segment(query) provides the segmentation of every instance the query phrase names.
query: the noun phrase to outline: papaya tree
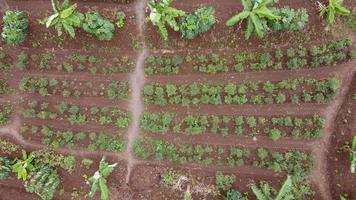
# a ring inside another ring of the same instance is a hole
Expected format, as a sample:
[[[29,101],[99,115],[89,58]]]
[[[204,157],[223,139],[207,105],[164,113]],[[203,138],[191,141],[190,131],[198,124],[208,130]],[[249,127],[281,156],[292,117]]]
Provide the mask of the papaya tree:
[[[111,174],[117,164],[117,163],[112,164],[110,165],[105,161],[105,157],[103,157],[100,162],[99,166],[99,170],[95,172],[93,176],[88,179],[92,184],[90,194],[89,192],[89,197],[94,197],[95,194],[98,189],[100,189],[101,193],[101,200],[108,200],[109,198],[109,191],[107,186],[107,182],[106,178]]]
[[[69,34],[72,38],[75,38],[75,32],[74,28],[77,27],[81,27],[81,23],[84,18],[83,14],[78,11],[77,10],[77,4],[70,5],[69,0],[64,0],[61,6],[58,0],[51,0],[51,3],[54,14],[53,14],[47,18],[46,25],[47,29],[48,28],[52,26],[55,26],[56,31],[57,29],[58,36],[62,36],[63,30]]]
[[[179,26],[177,21],[176,20],[177,17],[181,17],[187,14],[183,11],[172,7],[169,7],[173,0],[151,0],[148,5],[150,10],[150,14],[148,18],[154,26],[157,26],[160,34],[161,36],[164,40],[168,40],[168,32],[166,26],[167,23],[174,31],[179,31]]]
[[[269,29],[267,25],[267,21],[269,20],[273,21],[274,20],[280,20],[281,18],[280,16],[274,15],[271,6],[276,1],[274,0],[241,0],[244,10],[236,15],[230,18],[226,23],[227,26],[233,26],[239,22],[245,20],[246,18],[247,22],[247,28],[245,32],[245,40],[249,39],[253,32],[256,32],[257,36],[261,38],[263,37],[265,32]]]
[[[289,200],[294,199],[294,197],[291,193],[293,185],[292,179],[291,176],[288,175],[286,179],[278,193],[276,197],[273,197],[273,194],[276,193],[275,191],[268,183],[262,182],[259,187],[254,184],[251,185],[251,188],[254,194],[258,200]]]
[[[337,14],[345,16],[348,16],[350,13],[350,11],[346,8],[342,6],[343,0],[329,0],[328,4],[327,6],[323,4],[320,2],[318,2],[320,14],[320,16],[322,16],[326,15],[328,24],[332,24],[333,23],[335,19],[335,15]]]

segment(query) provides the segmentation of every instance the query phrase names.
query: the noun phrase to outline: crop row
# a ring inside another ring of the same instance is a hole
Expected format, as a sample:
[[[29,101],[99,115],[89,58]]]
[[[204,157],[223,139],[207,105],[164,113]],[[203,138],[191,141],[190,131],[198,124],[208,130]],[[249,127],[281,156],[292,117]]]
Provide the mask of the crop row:
[[[300,152],[295,150],[290,150],[285,152],[269,151],[263,148],[252,150],[244,148],[240,148],[232,146],[228,147],[215,146],[211,145],[198,145],[176,144],[166,141],[147,138],[141,138],[135,142],[134,151],[135,155],[142,159],[154,159],[159,161],[164,160],[172,162],[176,162],[181,164],[194,163],[206,165],[239,166],[247,165],[252,166],[272,169],[277,172],[286,172],[290,174],[302,174],[307,172],[312,168],[314,156],[312,154]]]
[[[127,56],[117,56],[108,58],[102,57],[98,57],[93,55],[75,54],[65,57],[62,62],[62,58],[57,59],[55,54],[49,52],[45,53],[36,53],[28,55],[24,52],[22,52],[18,57],[17,63],[18,67],[22,70],[26,69],[45,70],[54,70],[68,72],[68,73],[75,72],[89,72],[93,74],[109,74],[124,73],[131,72],[134,67],[135,63]]]
[[[125,111],[116,108],[102,107],[92,106],[90,107],[80,106],[73,104],[69,104],[64,102],[60,102],[56,104],[52,103],[44,102],[39,102],[35,100],[30,100],[23,103],[23,108],[21,108],[20,113],[26,118],[35,118],[57,120],[65,120],[72,124],[85,124],[91,122],[102,125],[114,125],[118,128],[127,128],[130,122],[129,114]]]
[[[283,136],[292,136],[295,138],[307,138],[307,139],[319,137],[321,136],[321,131],[324,126],[325,121],[321,116],[317,115],[299,118],[300,117],[282,116],[269,117],[259,116],[232,116],[234,117],[227,116],[205,115],[189,115],[178,117],[176,113],[170,112],[150,113],[146,112],[142,114],[141,123],[141,128],[146,131],[165,134],[166,133],[170,133],[194,135],[198,135],[210,133],[213,134],[220,134],[224,136],[234,133],[238,135],[245,135],[254,136],[264,134],[270,137],[271,139],[276,140]]]
[[[19,89],[24,92],[33,94],[36,93],[40,94],[41,96],[60,95],[64,97],[77,97],[77,98],[85,96],[88,97],[106,97],[113,100],[116,99],[125,99],[128,95],[128,82],[124,81],[99,82],[87,81],[79,81],[75,79],[71,80],[67,79],[61,80],[54,78],[35,78],[27,76],[20,81],[19,85]]]
[[[339,82],[336,78],[331,78],[320,80],[300,78],[298,79],[288,80],[284,80],[276,82],[272,82],[268,81],[264,82],[249,82],[238,84],[231,83],[225,84],[213,83],[199,84],[197,83],[176,85],[172,84],[167,84],[163,85],[158,83],[152,83],[145,85],[143,93],[145,103],[163,106],[167,104],[180,104],[187,106],[191,104],[195,105],[200,104],[259,104],[280,104],[290,102],[296,104],[301,101],[306,102],[312,102],[323,103],[330,102],[334,98],[339,87]]]
[[[356,51],[349,48],[352,44],[351,39],[345,39],[327,43],[317,46],[313,46],[307,49],[303,47],[290,48],[286,50],[278,49],[273,53],[266,52],[262,53],[257,52],[249,53],[238,53],[234,55],[202,54],[182,56],[176,55],[171,56],[153,55],[146,58],[145,63],[145,73],[150,75],[158,73],[171,74],[176,74],[180,73],[182,67],[185,66],[194,69],[194,71],[211,74],[223,72],[229,72],[233,71],[237,72],[250,71],[260,71],[272,69],[274,70],[289,69],[297,69],[311,67],[315,68],[316,67],[332,65],[338,62],[344,61],[350,57],[355,59],[356,55]]]
[[[9,104],[2,104],[4,105],[0,105],[0,126],[4,126],[4,125],[8,124],[10,119],[9,120],[11,113],[12,115],[12,110],[13,110],[11,105]]]
[[[74,132],[70,130],[62,131],[46,126],[25,125],[21,127],[21,134],[30,138],[34,136],[38,136],[42,138],[41,143],[50,147],[57,148],[62,147],[71,148],[75,148],[77,147],[88,150],[93,151],[99,150],[103,151],[116,152],[121,152],[125,150],[126,141],[123,136],[116,133],[114,135],[104,132],[97,133],[95,132]]]

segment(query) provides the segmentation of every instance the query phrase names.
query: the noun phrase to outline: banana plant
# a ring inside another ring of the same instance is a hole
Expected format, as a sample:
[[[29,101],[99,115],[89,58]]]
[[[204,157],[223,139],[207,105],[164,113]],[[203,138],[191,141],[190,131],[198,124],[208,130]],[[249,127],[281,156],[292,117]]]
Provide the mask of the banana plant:
[[[261,184],[261,188],[260,188],[254,184],[251,185],[251,188],[253,192],[258,200],[290,200],[294,199],[294,196],[291,194],[290,193],[292,189],[293,185],[292,181],[291,176],[288,175],[286,179],[278,193],[276,197],[272,197],[271,191],[274,191],[267,183]]]
[[[250,38],[250,37],[254,31],[256,32],[258,37],[262,38],[263,37],[265,32],[269,29],[267,25],[267,20],[280,20],[281,18],[280,16],[274,15],[272,9],[271,11],[270,6],[276,1],[272,0],[241,0],[244,10],[236,15],[229,19],[226,23],[227,26],[233,26],[237,23],[246,19],[247,19],[247,28],[245,32],[245,38],[246,40]]]
[[[167,23],[174,31],[179,31],[179,26],[177,21],[176,20],[177,17],[181,17],[187,14],[183,11],[172,7],[169,7],[173,0],[151,0],[151,1],[148,5],[150,10],[150,14],[148,18],[154,26],[158,26],[159,32],[161,36],[164,40],[168,40],[168,32],[166,26]]]
[[[51,0],[52,7],[54,12],[54,14],[53,14],[47,18],[46,25],[47,29],[48,28],[52,26],[55,26],[56,31],[57,29],[58,36],[62,36],[63,30],[69,34],[72,38],[75,38],[75,32],[74,27],[80,27],[81,23],[84,18],[83,14],[77,11],[77,4],[70,5],[69,0],[64,0],[62,4],[60,5],[58,0]]]
[[[92,184],[91,190],[89,194],[89,197],[94,197],[95,194],[98,189],[99,188],[100,188],[101,194],[101,200],[108,200],[109,198],[109,191],[107,186],[107,182],[106,178],[111,174],[117,164],[117,163],[112,164],[110,165],[105,161],[105,157],[103,157],[100,162],[99,166],[99,170],[95,172],[93,176],[88,179]]]
[[[325,5],[318,1],[319,8],[320,14],[321,17],[325,15],[326,13],[327,17],[327,20],[328,24],[332,24],[333,23],[335,19],[335,15],[337,14],[345,16],[348,16],[350,13],[350,11],[346,8],[342,6],[343,0],[329,0],[329,2],[328,6]]]
[[[12,172],[16,173],[18,179],[22,179],[23,181],[27,180],[28,171],[32,170],[33,169],[33,165],[32,162],[35,157],[32,153],[28,156],[25,150],[22,150],[22,160],[17,158],[14,160],[14,164],[12,166]]]

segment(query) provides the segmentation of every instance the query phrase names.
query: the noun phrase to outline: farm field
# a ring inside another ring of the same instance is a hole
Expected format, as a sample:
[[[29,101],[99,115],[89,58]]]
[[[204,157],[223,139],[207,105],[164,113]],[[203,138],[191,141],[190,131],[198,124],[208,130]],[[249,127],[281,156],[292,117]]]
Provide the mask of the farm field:
[[[320,12],[333,2],[339,6],[339,0],[317,1],[220,0],[79,0],[71,1],[19,0],[1,1],[0,86],[0,200],[96,199],[101,200],[176,200],[221,199],[228,200],[265,199],[288,200],[356,200],[356,0],[344,0],[333,17],[328,9],[321,17]],[[238,17],[243,21],[229,25],[233,16],[243,10],[247,11]]]

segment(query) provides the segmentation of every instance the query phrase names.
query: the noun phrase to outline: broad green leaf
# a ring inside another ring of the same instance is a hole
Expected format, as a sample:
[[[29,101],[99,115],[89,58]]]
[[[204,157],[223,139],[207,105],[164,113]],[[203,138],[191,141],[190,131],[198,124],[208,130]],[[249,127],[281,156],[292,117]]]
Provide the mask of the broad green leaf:
[[[59,13],[59,5],[58,0],[51,0],[52,9],[57,13]]]
[[[255,27],[255,30],[258,36],[258,37],[262,38],[264,34],[263,31],[263,26],[260,20],[255,14],[251,13],[250,16],[253,23]]]
[[[248,21],[247,28],[245,32],[245,40],[248,40],[252,34],[254,29],[254,26],[251,18],[249,18]]]
[[[347,8],[340,6],[336,6],[335,8],[337,13],[340,13],[338,14],[346,16],[350,14],[350,12]]]
[[[258,200],[268,200],[264,194],[262,192],[257,186],[253,184],[251,187],[252,190],[254,194]]]
[[[94,197],[95,194],[98,188],[98,185],[99,181],[98,180],[94,180],[94,182],[92,184],[90,193],[89,194],[88,193],[89,197]]]
[[[227,26],[233,26],[240,21],[246,18],[250,15],[250,12],[248,11],[244,11],[236,15],[229,19],[226,23]]]
[[[47,28],[53,25],[54,23],[55,25],[54,21],[58,18],[59,14],[57,13],[56,13],[52,15],[47,19],[46,26]]]
[[[109,196],[109,192],[106,184],[106,180],[102,178],[99,179],[99,184],[101,192],[101,200],[108,200]]]
[[[288,192],[289,194],[292,188],[292,180],[291,176],[288,175],[287,178],[283,184],[275,199],[276,200],[285,200],[285,196],[287,196]]]
[[[281,17],[273,14],[273,12],[269,9],[265,7],[261,7],[261,8],[255,10],[254,13],[255,13],[262,17],[266,17],[271,20],[277,20],[281,19]]]
[[[327,20],[329,24],[332,24],[334,21],[335,16],[335,12],[334,8],[329,8],[327,15]]]
[[[243,6],[245,11],[251,11],[253,6],[251,1],[249,0],[241,0]]]
[[[65,23],[63,23],[63,26],[67,33],[73,38],[75,38],[75,32],[73,27],[72,26]]]
[[[74,4],[73,5],[68,8],[67,8],[64,10],[60,12],[60,18],[64,19],[68,17],[73,14],[73,13],[75,10],[77,6],[78,5]]]

